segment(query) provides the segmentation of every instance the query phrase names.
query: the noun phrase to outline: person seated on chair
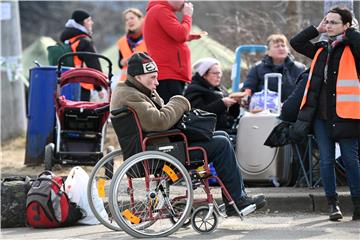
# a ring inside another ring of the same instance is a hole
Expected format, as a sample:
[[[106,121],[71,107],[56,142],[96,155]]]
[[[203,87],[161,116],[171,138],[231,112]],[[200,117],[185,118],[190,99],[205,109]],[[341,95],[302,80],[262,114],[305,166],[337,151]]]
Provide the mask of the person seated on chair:
[[[225,87],[221,84],[222,71],[219,60],[209,57],[207,58],[203,58],[194,63],[193,66],[195,73],[192,78],[192,82],[186,89],[184,95],[191,103],[192,107],[215,113],[217,116],[216,130],[223,130],[231,134],[236,134],[236,129],[232,129],[234,124],[235,119],[239,114],[240,106],[234,98],[230,98]]]
[[[114,90],[110,106],[110,111],[127,106],[131,108],[137,113],[143,132],[160,131],[165,131],[170,129],[178,122],[185,112],[191,109],[190,103],[184,96],[176,95],[170,98],[169,102],[165,105],[163,100],[155,90],[159,83],[157,79],[158,73],[158,69],[156,63],[145,53],[140,52],[132,55],[128,62],[127,80],[124,82],[119,82]],[[222,135],[216,134],[211,140],[204,142],[190,143],[189,146],[198,146],[202,147],[207,151],[209,162],[212,162],[219,177],[234,200],[236,205],[240,211],[244,208],[255,203],[258,209],[264,206],[266,202],[264,194],[251,197],[247,195],[244,186],[243,181],[233,148],[228,138]],[[225,201],[226,205],[226,211],[229,216],[236,215],[236,211]]]
[[[285,101],[292,92],[296,85],[296,80],[300,73],[302,73],[305,69],[304,64],[294,60],[294,57],[290,54],[288,41],[285,35],[281,34],[272,34],[267,39],[267,45],[268,49],[266,54],[263,59],[255,64],[250,70],[247,76],[241,91],[230,95],[233,98],[237,99],[253,95],[256,92],[261,91],[264,87],[264,75],[268,73],[281,73],[282,75],[281,102]],[[269,90],[277,92],[277,80],[274,78],[269,78]]]

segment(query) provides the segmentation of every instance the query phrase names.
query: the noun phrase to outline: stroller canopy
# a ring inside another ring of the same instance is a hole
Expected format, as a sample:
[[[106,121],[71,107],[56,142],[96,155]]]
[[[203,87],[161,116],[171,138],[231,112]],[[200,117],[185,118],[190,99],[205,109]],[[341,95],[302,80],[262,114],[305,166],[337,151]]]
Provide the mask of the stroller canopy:
[[[108,90],[109,86],[108,81],[108,77],[103,73],[95,69],[91,68],[74,68],[62,74],[60,78],[60,87],[62,87],[67,84],[72,83],[88,83],[102,86],[105,90]]]

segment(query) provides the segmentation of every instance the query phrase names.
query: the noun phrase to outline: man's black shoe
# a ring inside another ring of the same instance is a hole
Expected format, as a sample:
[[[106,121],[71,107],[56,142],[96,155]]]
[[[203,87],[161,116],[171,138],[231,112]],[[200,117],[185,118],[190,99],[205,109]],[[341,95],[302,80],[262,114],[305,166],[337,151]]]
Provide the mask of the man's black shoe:
[[[265,206],[266,204],[266,200],[264,195],[262,194],[258,195],[256,195],[252,197],[246,196],[242,198],[242,199],[235,202],[236,205],[239,210],[240,211],[245,208],[252,204],[255,204],[256,206],[256,210],[257,210]],[[226,204],[225,205],[226,214],[229,216],[238,216],[238,215],[233,206]]]

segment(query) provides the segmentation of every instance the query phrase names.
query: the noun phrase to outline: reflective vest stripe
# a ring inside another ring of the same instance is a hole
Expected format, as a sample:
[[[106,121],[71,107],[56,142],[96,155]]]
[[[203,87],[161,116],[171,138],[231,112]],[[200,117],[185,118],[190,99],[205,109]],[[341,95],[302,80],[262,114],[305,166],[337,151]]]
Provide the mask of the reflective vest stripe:
[[[319,48],[316,53],[312,61],[310,68],[310,70],[307,82],[304,93],[300,107],[300,109],[302,109],[306,102],[307,98],[308,91],[310,87],[310,83],[313,73],[315,64],[317,60],[319,55],[323,49],[324,48]]]
[[[76,52],[78,46],[80,42],[80,38],[83,37],[87,37],[87,35],[81,34],[69,39],[70,45],[71,43],[71,48],[73,52]],[[82,62],[78,56],[74,56],[73,58],[74,64],[75,67],[79,68],[81,67],[83,62]],[[93,84],[85,83],[80,83],[81,87],[86,89],[89,90],[94,90],[94,86]]]
[[[357,71],[354,57],[349,46],[346,46],[343,52],[341,57],[339,66],[338,77],[336,87],[336,112],[338,116],[342,118],[353,119],[360,119],[360,84],[359,75]]]
[[[360,85],[360,84],[359,80],[348,80],[344,79],[343,81],[339,81],[337,85],[337,86],[342,87],[359,87]]]
[[[133,53],[138,52],[146,52],[147,50],[144,40],[139,41],[137,45],[136,45],[134,49],[131,49],[127,41],[127,37],[125,36],[124,36],[120,38],[117,43],[117,46],[124,60],[130,58]],[[120,80],[122,81],[126,80],[127,72],[127,65],[125,66],[123,66],[121,70],[121,75]]]
[[[360,95],[340,95],[339,97],[338,95],[337,102],[348,102],[359,101]],[[359,110],[360,112],[360,109]]]

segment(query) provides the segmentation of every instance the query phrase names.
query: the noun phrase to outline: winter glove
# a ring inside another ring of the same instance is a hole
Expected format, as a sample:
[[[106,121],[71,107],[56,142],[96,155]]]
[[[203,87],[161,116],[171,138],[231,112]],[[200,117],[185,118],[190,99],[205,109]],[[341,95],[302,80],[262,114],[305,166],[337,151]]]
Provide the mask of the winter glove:
[[[301,143],[305,141],[308,134],[310,130],[310,123],[305,121],[299,120],[298,119],[295,123],[290,126],[289,131],[289,137],[293,142],[297,143]]]

